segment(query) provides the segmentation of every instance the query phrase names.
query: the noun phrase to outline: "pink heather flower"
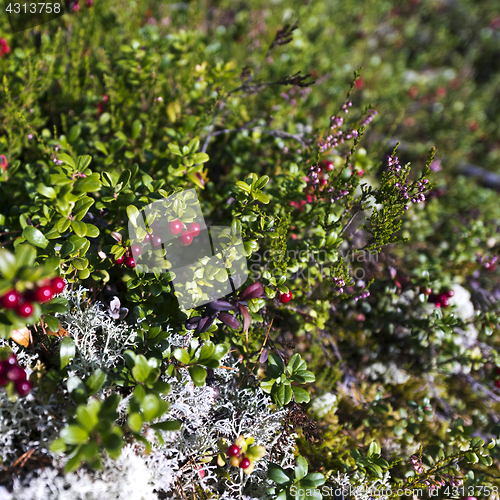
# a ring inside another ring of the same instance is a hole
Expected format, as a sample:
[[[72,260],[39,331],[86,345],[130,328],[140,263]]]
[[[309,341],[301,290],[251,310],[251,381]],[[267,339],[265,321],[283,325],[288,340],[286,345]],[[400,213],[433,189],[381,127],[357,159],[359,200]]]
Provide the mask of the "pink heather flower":
[[[430,169],[434,172],[438,172],[442,169],[441,162],[439,159],[435,159],[430,165]]]

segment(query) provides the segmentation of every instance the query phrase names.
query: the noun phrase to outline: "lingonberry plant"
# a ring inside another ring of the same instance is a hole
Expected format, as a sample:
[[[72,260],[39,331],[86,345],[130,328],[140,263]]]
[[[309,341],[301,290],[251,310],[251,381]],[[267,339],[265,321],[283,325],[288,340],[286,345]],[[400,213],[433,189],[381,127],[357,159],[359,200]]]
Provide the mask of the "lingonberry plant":
[[[105,0],[1,42],[0,132],[0,497],[10,498],[113,498],[339,498],[334,489],[351,487],[424,488],[428,497],[435,488],[451,488],[444,496],[457,498],[497,491],[500,392],[498,249],[500,212],[497,193],[453,169],[461,161],[480,161],[493,170],[498,153],[496,90],[476,54],[492,59],[499,24],[476,25],[481,16],[464,16],[457,6],[439,4],[449,15],[449,26],[437,22],[434,3],[416,2],[390,10],[384,2],[288,2],[232,2],[157,5],[157,13],[144,1],[124,5]],[[179,290],[173,250],[188,256],[205,238],[214,255],[199,256],[187,288]],[[429,40],[436,29],[452,56],[444,62]],[[459,60],[480,73],[430,69]],[[223,230],[212,236],[192,209],[196,192],[206,224]],[[183,294],[199,295],[201,306],[187,310],[178,306]],[[472,50],[461,40],[464,23],[476,37]],[[143,258],[154,254],[166,268],[146,267]],[[248,273],[231,266],[240,258],[246,259]],[[356,500],[368,500],[373,494],[350,492]],[[145,228],[136,225],[140,213],[145,214]],[[411,51],[401,50],[402,39],[410,43]],[[217,294],[225,283],[233,291]],[[223,253],[218,238],[228,242]]]

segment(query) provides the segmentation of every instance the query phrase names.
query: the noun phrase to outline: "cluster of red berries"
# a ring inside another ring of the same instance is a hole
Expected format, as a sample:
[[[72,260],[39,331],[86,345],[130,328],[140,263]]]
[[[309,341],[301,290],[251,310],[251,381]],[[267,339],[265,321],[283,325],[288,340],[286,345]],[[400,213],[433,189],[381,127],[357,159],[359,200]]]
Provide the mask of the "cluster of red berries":
[[[278,300],[283,304],[287,304],[292,298],[292,294],[290,290],[289,289],[288,293],[279,293],[278,296]]]
[[[3,57],[11,52],[11,49],[6,39],[4,38],[0,38],[0,57]]]
[[[114,264],[119,265],[125,264],[126,267],[130,269],[135,268],[136,264],[134,257],[130,254],[133,252],[134,248],[136,245],[132,245],[131,250],[125,254],[118,258],[114,259]],[[140,249],[140,245],[137,245],[137,246]],[[137,255],[141,253],[139,249],[139,253]]]
[[[183,224],[180,220],[176,219],[177,220],[170,221],[168,225],[168,230],[170,234],[178,236],[179,241],[182,245],[186,246],[190,245],[193,241],[200,233],[201,229],[198,223],[194,222],[187,224]],[[158,222],[154,222],[151,226],[152,233],[147,234],[143,241],[146,243],[150,241],[153,247],[157,248],[161,247],[162,243],[161,237],[154,234],[159,232],[160,226]]]
[[[190,245],[193,241],[200,233],[200,229],[199,223],[193,222],[187,225],[182,223],[180,220],[174,220],[169,223],[168,228],[169,232],[174,235],[177,235],[180,243],[185,246]]]
[[[43,303],[51,300],[56,295],[64,291],[66,284],[64,280],[60,277],[56,277],[49,281],[46,281],[43,285],[31,290],[28,290],[21,295],[17,290],[13,289],[9,291],[0,298],[0,305],[6,309],[15,309],[17,315],[23,318],[28,318],[33,312],[33,302]]]
[[[0,387],[6,386],[9,382],[13,382],[16,391],[19,396],[23,397],[29,394],[32,388],[32,384],[27,380],[26,371],[17,364],[17,359],[14,353],[11,353],[7,359],[0,362]]]
[[[109,97],[106,95],[104,95],[101,102],[96,104],[96,106],[98,109],[98,115],[100,115],[104,112],[105,108],[105,106],[108,102],[109,101]]]
[[[251,464],[250,459],[241,453],[241,448],[235,444],[232,444],[228,449],[227,453],[230,458],[231,465],[240,467],[242,469],[247,469]]]
[[[201,229],[198,223],[195,222],[185,225],[179,219],[169,222],[168,230],[172,235],[177,235],[180,243],[185,246],[189,246],[200,233]],[[130,250],[123,256],[117,259],[114,259],[114,263],[118,265],[125,264],[126,267],[130,268],[134,268],[136,264],[134,257],[139,256],[142,252],[143,247],[140,244],[136,243],[131,245]],[[158,234],[160,227],[158,222],[154,222],[151,226],[152,233],[147,233],[142,242],[143,243],[150,243],[154,249],[160,248],[162,244],[162,238]]]
[[[429,296],[429,302],[434,304],[436,308],[444,307],[445,308],[449,306],[449,300],[454,294],[453,290],[444,291],[438,294],[433,294],[432,289],[428,288],[424,288],[422,291],[424,294]]]

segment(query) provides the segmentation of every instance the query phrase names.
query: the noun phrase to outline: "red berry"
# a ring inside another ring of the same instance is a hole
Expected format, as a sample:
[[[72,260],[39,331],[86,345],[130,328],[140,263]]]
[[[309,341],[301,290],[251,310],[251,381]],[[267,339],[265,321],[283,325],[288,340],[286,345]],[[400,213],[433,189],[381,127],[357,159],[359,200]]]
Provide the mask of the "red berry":
[[[109,97],[107,95],[103,95],[102,103],[103,101],[103,103],[107,103],[109,101]]]
[[[4,46],[8,45],[8,43],[6,39],[5,38],[1,38],[0,41],[0,45]]]
[[[440,308],[441,307],[441,303],[438,301],[435,302],[435,307],[438,308]]]
[[[203,479],[204,478],[206,473],[205,474],[205,469],[201,466],[199,466],[198,469],[198,474],[201,479]]]
[[[328,180],[326,179],[322,179],[320,183],[323,187],[324,186],[328,184]]]
[[[496,380],[495,382],[495,386],[498,388],[500,388],[500,380]]]
[[[321,170],[324,172],[329,172],[333,171],[335,167],[333,163],[334,162],[332,162],[328,160],[323,160],[321,163]]]
[[[91,0],[87,0],[86,3],[87,7],[91,7],[93,5],[93,1]]]
[[[250,466],[250,462],[249,458],[245,457],[240,461],[239,467],[243,469],[245,469],[249,467]]]
[[[63,278],[59,277],[56,277],[52,279],[50,283],[54,294],[55,295],[63,292],[66,287],[66,284]]]
[[[229,457],[233,457],[234,456],[238,457],[240,455],[241,451],[241,450],[237,445],[233,444],[228,449],[227,453]]]
[[[422,289],[422,293],[425,295],[431,295],[432,291],[432,289],[430,288],[425,287]]]
[[[76,4],[73,9],[75,12],[78,12],[80,8],[79,5],[80,4]]]
[[[15,382],[15,389],[19,396],[23,397],[27,396],[30,392],[32,388],[32,383],[26,380],[19,380]]]
[[[179,235],[179,240],[182,245],[187,246],[191,244],[193,240],[193,238],[192,234],[186,232],[180,236]]]
[[[287,294],[279,293],[278,299],[282,304],[286,304],[287,303],[292,299],[292,294],[290,290]]]
[[[51,286],[42,286],[38,288],[37,288],[35,292],[35,298],[38,302],[43,303],[48,301],[52,299],[53,295],[53,290]]]
[[[442,307],[448,307],[449,305],[449,300],[447,295],[443,293],[439,295],[439,302],[440,302]]]
[[[153,236],[151,239],[152,246],[155,248],[160,248],[162,244],[162,238],[159,236]]]
[[[180,220],[174,220],[169,223],[169,227],[168,228],[170,233],[174,235],[175,235],[179,234],[182,230],[183,228],[182,224]]]
[[[200,233],[200,225],[194,222],[188,225],[188,231],[193,237],[197,237]]]
[[[19,303],[20,299],[20,295],[16,290],[12,290],[3,295],[0,299],[0,303],[4,308],[9,309],[13,309],[17,307]]]
[[[139,256],[141,253],[142,248],[141,247],[139,244],[133,244],[131,247],[132,254],[135,256]]]
[[[122,255],[121,257],[114,259],[114,263],[117,265],[121,265],[124,261],[124,256]]]
[[[147,233],[143,240],[143,243],[147,243],[151,240],[152,236],[152,234],[151,233]]]
[[[16,309],[17,314],[22,317],[24,318],[28,318],[33,312],[33,307],[31,303],[29,302],[25,302],[23,303],[18,305]]]
[[[450,298],[454,296],[454,291],[452,290],[447,290],[449,291],[445,292],[448,298]]]
[[[357,89],[363,89],[364,85],[364,80],[361,78],[359,78],[355,83],[356,90]]]
[[[439,97],[444,97],[446,94],[446,88],[444,87],[438,87],[436,91],[436,95]]]
[[[0,167],[5,171],[7,170],[8,164],[7,158],[6,158],[4,154],[0,155]],[[5,49],[0,48],[0,52]]]
[[[11,367],[7,374],[7,378],[12,381],[15,381],[26,380],[26,374],[25,370],[20,367],[16,365]]]
[[[131,256],[130,256],[126,258],[124,262],[126,267],[132,269],[130,268],[134,268],[136,265],[135,259]]]

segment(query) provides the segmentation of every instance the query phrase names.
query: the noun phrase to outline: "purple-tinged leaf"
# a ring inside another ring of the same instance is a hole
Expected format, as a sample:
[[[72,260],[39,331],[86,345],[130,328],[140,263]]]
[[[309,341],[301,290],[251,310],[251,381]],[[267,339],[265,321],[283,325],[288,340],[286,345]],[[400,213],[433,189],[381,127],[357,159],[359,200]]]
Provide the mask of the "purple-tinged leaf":
[[[186,321],[185,326],[187,330],[193,330],[198,327],[199,324],[201,319],[202,319],[201,316],[196,316],[191,318]]]
[[[212,311],[225,311],[234,310],[234,306],[228,301],[224,299],[218,299],[207,304],[207,311],[211,312]]]
[[[240,299],[241,301],[245,301],[251,299],[262,297],[264,294],[264,289],[261,283],[259,282],[252,283],[254,284],[248,286],[240,295]]]
[[[243,333],[247,332],[251,324],[251,316],[248,310],[244,305],[240,304],[238,304],[239,310],[243,318]]]
[[[207,317],[203,317],[200,321],[197,330],[199,333],[203,333],[207,331],[212,325],[214,323],[216,316],[217,318],[217,313]]]
[[[238,319],[233,315],[230,314],[226,312],[223,312],[219,313],[218,318],[219,319],[225,324],[230,327],[234,329],[238,329],[240,327],[240,323]]]
[[[266,362],[268,358],[269,352],[267,348],[264,348],[260,356],[259,361],[260,363],[264,363]]]

